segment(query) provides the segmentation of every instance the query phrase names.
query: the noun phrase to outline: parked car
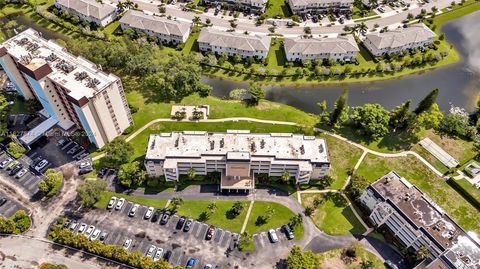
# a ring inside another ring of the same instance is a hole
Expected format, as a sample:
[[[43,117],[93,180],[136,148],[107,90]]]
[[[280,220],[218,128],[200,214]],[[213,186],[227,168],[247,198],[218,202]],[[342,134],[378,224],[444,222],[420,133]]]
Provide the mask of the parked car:
[[[154,208],[153,207],[149,207],[145,213],[144,215],[144,219],[149,219],[151,218],[154,211]]]
[[[2,197],[0,197],[0,206],[4,205],[8,200],[6,198]]]
[[[108,170],[108,169],[104,167],[104,168],[101,169],[98,174],[98,177],[103,178],[106,174]]]
[[[274,229],[270,229],[268,232],[269,237],[272,243],[274,243],[278,242],[278,237]]]
[[[95,229],[95,226],[91,225],[86,229],[85,234],[85,235],[88,239],[89,238]]]
[[[212,269],[213,268],[211,264],[206,264],[203,269]]]
[[[77,234],[83,234],[85,231],[87,227],[87,224],[83,223],[82,223],[79,228],[77,232]]]
[[[154,255],[156,251],[157,247],[153,245],[151,245],[148,249],[145,255],[148,257],[153,258]]]
[[[99,240],[100,242],[104,242],[108,236],[108,233],[105,231],[103,231],[100,235]]]
[[[398,268],[392,261],[388,260],[386,260],[385,263],[386,267],[392,269],[398,269]]]
[[[132,243],[132,239],[126,239],[123,244],[124,245],[122,245],[125,250],[128,250],[130,247]]]
[[[171,212],[169,211],[165,211],[163,215],[162,216],[160,223],[161,225],[165,225],[168,221],[171,215]]]
[[[81,175],[89,173],[93,171],[93,168],[91,166],[87,166],[89,167],[86,167],[82,169],[79,170],[79,175]]]
[[[68,219],[66,219],[63,225],[64,230],[66,228],[68,228],[72,221]]]
[[[188,219],[185,224],[183,228],[184,233],[185,232],[188,232],[190,229],[193,223],[193,219]]]
[[[153,215],[151,219],[151,222],[155,222],[158,221],[159,218],[162,213],[162,210],[158,209],[157,209]]]
[[[206,240],[211,240],[213,237],[215,233],[215,227],[211,225],[210,227],[209,225],[209,227],[206,234]]]
[[[89,162],[83,162],[79,164],[79,169],[83,169],[91,166],[91,163]]]
[[[125,202],[125,199],[124,198],[120,198],[117,202],[115,208],[116,210],[120,210],[123,206]]]
[[[178,221],[176,225],[176,228],[177,230],[181,230],[183,227],[185,223],[186,219],[183,215]]]
[[[378,11],[382,13],[386,12],[385,11],[385,9],[381,7],[377,8]]]
[[[168,250],[167,250],[164,255],[163,257],[166,261],[170,261],[169,260],[172,254],[172,251]]]
[[[161,259],[164,251],[162,248],[158,247],[153,258],[154,261],[157,261]]]
[[[289,225],[288,226],[287,224],[282,226],[282,229],[285,233],[288,239],[290,240],[294,239],[294,235],[292,230]]]
[[[139,204],[134,204],[130,210],[128,214],[129,217],[134,217],[137,211],[140,206]]]
[[[185,269],[186,268],[190,269],[192,268],[196,265],[197,261],[197,259],[193,258],[191,258],[187,261]]]
[[[0,164],[0,168],[3,169],[11,162],[14,161],[10,158],[7,158],[7,159],[1,162]]]
[[[73,221],[70,225],[69,229],[72,231],[73,231],[77,228],[78,224],[77,222]]]
[[[94,230],[90,238],[90,240],[92,240],[93,241],[98,239],[101,233],[101,230],[97,228],[97,229]]]
[[[109,201],[108,206],[107,204],[107,209],[112,209],[116,203],[117,201],[117,197],[114,196],[113,195]]]
[[[19,162],[15,160],[15,161],[12,162],[7,165],[6,170],[9,171],[13,169],[20,164]]]
[[[15,178],[19,179],[23,177],[28,171],[26,168],[24,168],[20,170],[15,176]]]
[[[42,160],[36,165],[34,169],[38,172],[39,172],[49,164],[50,163],[46,160],[44,159]]]
[[[21,170],[23,169],[23,165],[21,164],[19,164],[13,168],[12,169],[9,173],[10,176],[12,176],[16,174]]]

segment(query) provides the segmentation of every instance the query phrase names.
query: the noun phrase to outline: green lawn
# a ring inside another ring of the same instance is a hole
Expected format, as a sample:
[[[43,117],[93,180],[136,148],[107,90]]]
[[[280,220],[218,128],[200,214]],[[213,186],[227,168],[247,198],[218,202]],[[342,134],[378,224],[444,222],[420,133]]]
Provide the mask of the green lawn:
[[[187,55],[193,51],[194,52],[198,52],[199,50],[199,46],[197,40],[199,36],[199,32],[195,33],[191,33],[186,42],[185,43],[183,50],[182,48],[182,53],[186,55]]]
[[[302,204],[306,207],[308,206],[313,207],[313,202],[315,198],[318,198],[325,201],[314,212],[314,213],[311,217],[316,226],[325,233],[333,235],[362,234],[366,231],[362,224],[357,219],[349,206],[347,201],[338,193],[332,193],[330,194],[302,194]]]
[[[383,269],[388,268],[384,265],[383,261],[373,254],[369,252],[360,246],[355,246],[356,252],[356,258],[353,262],[349,263],[345,263],[342,258],[344,249],[336,249],[328,251],[323,253],[317,254],[320,260],[321,264],[319,268],[326,269],[335,269],[339,268],[346,269],[353,269],[362,268],[360,263],[363,261],[370,261],[373,263],[372,267],[367,267],[374,269]]]
[[[26,114],[30,113],[30,112],[27,106],[28,105],[25,101],[18,97],[16,97],[14,101],[14,104],[9,108],[11,109],[10,112],[12,114]]]
[[[354,5],[352,11],[353,12],[352,19],[357,19],[365,17],[375,16],[377,14],[372,10],[374,9],[369,9],[365,7],[362,7],[367,11],[365,15],[366,16],[362,16],[361,11],[358,7]]]
[[[253,206],[247,225],[246,230],[250,235],[252,235],[259,232],[266,231],[272,228],[276,228],[289,223],[290,218],[295,215],[291,210],[284,206],[276,203],[270,202],[260,202],[256,201]],[[263,216],[266,214],[268,207],[273,208],[274,212],[271,218],[267,223],[259,225],[256,223],[259,216]],[[296,229],[296,239],[300,239],[303,235],[303,227],[299,228],[301,229]]]
[[[243,201],[244,209],[242,213],[234,218],[233,218],[227,213],[231,208],[235,201],[211,200],[184,200],[184,202],[177,211],[177,214],[185,216],[199,220],[215,226],[220,227],[235,232],[240,232],[242,226],[245,219],[246,213],[248,209],[249,201]],[[215,201],[217,209],[214,214],[213,212],[208,219],[202,219],[202,212],[209,212],[207,206]]]
[[[139,197],[132,196],[119,193],[109,192],[103,192],[100,199],[95,205],[95,207],[102,209],[106,208],[111,197],[114,196],[118,198],[125,198],[126,200],[141,204],[143,205],[150,206],[154,207],[158,209],[164,209],[167,201],[166,200],[158,199],[154,199]]]
[[[265,13],[268,17],[272,18],[276,16],[287,17],[293,16],[290,8],[288,4],[288,0],[268,0]]]
[[[396,158],[383,158],[368,154],[356,172],[356,174],[364,177],[372,182],[389,172],[393,170],[423,191],[435,202],[439,205],[466,230],[472,230],[478,233],[480,229],[478,225],[480,221],[480,216],[477,210],[441,178],[437,176],[413,156]]]
[[[283,39],[272,39],[272,40],[269,52],[267,56],[268,62],[268,63],[267,67],[271,69],[280,70],[286,65],[287,61],[285,52],[282,43],[283,43]]]

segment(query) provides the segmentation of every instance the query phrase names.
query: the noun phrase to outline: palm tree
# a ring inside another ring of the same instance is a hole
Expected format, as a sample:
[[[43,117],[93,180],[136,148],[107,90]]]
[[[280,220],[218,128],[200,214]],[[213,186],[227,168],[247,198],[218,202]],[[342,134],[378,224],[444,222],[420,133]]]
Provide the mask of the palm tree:
[[[357,28],[359,32],[364,33],[368,30],[368,29],[367,25],[363,22],[360,22],[362,23],[356,25],[356,29]]]
[[[290,173],[286,170],[285,170],[282,175],[281,177],[283,182],[286,183],[288,183],[290,179]]]
[[[173,211],[176,211],[177,210],[179,206],[183,204],[183,199],[179,197],[173,197],[170,202],[171,205],[173,209]]]
[[[195,26],[201,22],[201,18],[198,16],[194,16],[194,19],[193,17],[192,21],[194,25]]]
[[[216,203],[214,202],[210,203],[207,207],[207,208],[211,213],[215,213],[217,209],[218,208]]]

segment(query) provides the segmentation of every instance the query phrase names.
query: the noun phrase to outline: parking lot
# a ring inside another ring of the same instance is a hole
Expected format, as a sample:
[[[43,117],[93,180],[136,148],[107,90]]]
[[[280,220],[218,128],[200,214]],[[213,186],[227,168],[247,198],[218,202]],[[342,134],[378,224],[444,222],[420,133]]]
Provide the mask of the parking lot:
[[[10,217],[14,214],[19,210],[27,210],[17,202],[10,198],[9,197],[4,191],[0,190],[0,200],[2,200],[2,198],[6,199],[6,202],[1,202],[0,205],[0,216],[9,217]]]
[[[5,168],[0,170],[1,176],[8,179],[13,183],[24,189],[28,193],[32,195],[38,192],[38,182],[44,178],[41,174],[35,174],[29,167],[33,160],[28,157],[29,156],[24,155],[20,159],[16,160],[25,168],[29,170],[20,178],[15,178],[15,176],[9,175],[9,171]],[[9,158],[13,159],[9,155],[5,153],[0,158],[1,163]],[[48,168],[48,164],[45,168],[46,169]]]
[[[184,266],[190,257],[198,259],[197,268],[202,268],[207,264],[230,267],[227,260],[222,261],[221,256],[225,257],[225,253],[232,241],[238,234],[218,228],[216,230],[214,237],[210,240],[205,240],[206,233],[209,225],[198,221],[194,221],[189,232],[175,229],[180,216],[173,215],[166,225],[160,225],[159,221],[153,222],[144,219],[144,215],[147,209],[146,206],[141,205],[134,217],[128,217],[128,213],[133,205],[133,202],[126,202],[121,210],[105,210],[99,209],[90,211],[80,218],[70,218],[84,224],[93,225],[99,229],[109,233],[104,243],[115,245],[123,245],[126,239],[132,239],[133,241],[129,251],[139,250],[144,255],[150,246],[154,245],[163,249],[165,255],[169,250],[172,254],[168,260],[173,265],[177,265]]]

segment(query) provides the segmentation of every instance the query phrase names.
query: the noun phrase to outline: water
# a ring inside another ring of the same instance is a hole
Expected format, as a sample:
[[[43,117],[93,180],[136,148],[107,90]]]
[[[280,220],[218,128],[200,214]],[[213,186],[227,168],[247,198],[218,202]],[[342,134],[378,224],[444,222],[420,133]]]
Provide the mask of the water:
[[[438,100],[439,105],[442,110],[448,110],[452,104],[458,106],[464,107],[470,111],[474,109],[477,96],[480,92],[480,11],[446,24],[443,28],[448,41],[458,49],[464,61],[446,67],[406,76],[392,80],[363,83],[355,83],[321,86],[272,86],[266,88],[266,98],[273,101],[287,104],[308,112],[317,113],[319,109],[316,104],[325,99],[330,107],[345,88],[350,90],[349,103],[353,106],[368,103],[379,103],[389,110],[406,100],[411,99],[415,105],[434,88],[440,88]],[[220,96],[228,96],[228,92],[235,88],[246,88],[249,84],[238,82],[208,78],[203,80],[213,86],[213,95]]]

